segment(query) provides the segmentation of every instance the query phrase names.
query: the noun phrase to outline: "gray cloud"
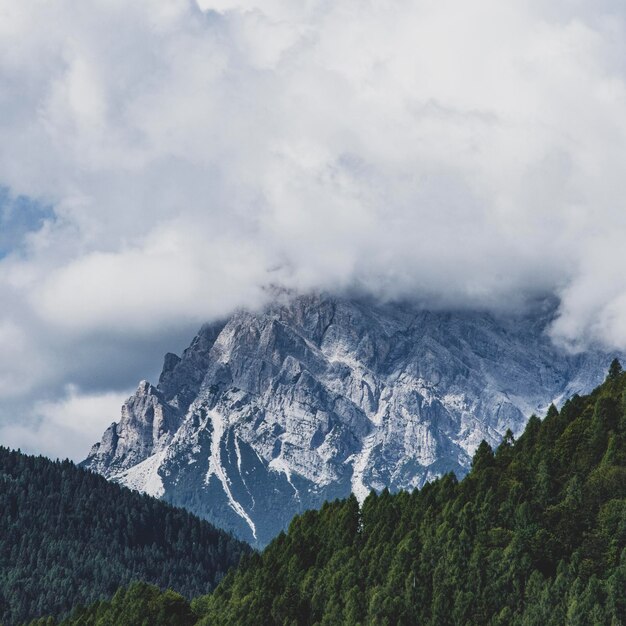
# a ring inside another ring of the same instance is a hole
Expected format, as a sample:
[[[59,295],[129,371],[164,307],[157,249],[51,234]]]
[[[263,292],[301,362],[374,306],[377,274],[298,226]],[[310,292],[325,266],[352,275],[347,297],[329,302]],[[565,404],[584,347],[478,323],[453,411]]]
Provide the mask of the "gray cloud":
[[[561,298],[560,315],[553,329],[555,339],[575,349],[594,341],[626,349],[626,281],[619,269],[620,246],[626,235],[626,178],[622,173],[626,150],[626,13],[619,2],[539,1],[416,2],[253,0],[192,0],[55,2],[0,0],[0,184],[55,211],[40,227],[14,237],[13,248],[0,262],[0,349],[0,417],[15,443],[30,424],[54,423],[52,406],[124,391],[137,378],[156,372],[155,353],[181,347],[201,321],[264,302],[268,283],[302,290],[360,288],[383,298],[416,297],[436,306],[522,306],[526,299],[553,293]],[[87,417],[95,436],[102,420]]]

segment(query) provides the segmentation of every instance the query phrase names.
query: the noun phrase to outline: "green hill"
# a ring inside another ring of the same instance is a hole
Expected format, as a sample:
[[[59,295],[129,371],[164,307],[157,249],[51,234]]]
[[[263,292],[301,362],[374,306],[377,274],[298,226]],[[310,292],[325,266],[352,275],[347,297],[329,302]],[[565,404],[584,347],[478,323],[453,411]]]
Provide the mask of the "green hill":
[[[69,461],[54,462],[42,457],[29,456],[0,447],[0,622],[6,626],[42,615],[63,615],[78,604],[90,603],[98,599],[111,597],[118,588],[135,580],[149,581],[162,588],[172,588],[189,598],[212,590],[230,567],[236,565],[249,547],[185,511],[111,483],[99,476],[79,468]]]
[[[495,453],[483,442],[476,453],[471,473],[459,483],[451,474],[414,493],[370,495],[360,511],[354,498],[326,505],[321,511],[307,513],[293,520],[288,533],[277,538],[260,556],[253,555],[244,567],[230,574],[214,594],[193,603],[197,612],[205,615],[202,624],[428,624],[434,626],[487,624],[608,625],[626,622],[626,378],[615,365],[606,382],[588,397],[573,397],[559,413],[553,406],[543,421],[533,417],[518,442],[508,437]]]
[[[327,504],[318,512],[308,512],[294,519],[287,533],[274,540],[262,554],[251,553],[238,569],[231,571],[214,592],[190,603],[141,584],[119,591],[113,601],[78,610],[64,625],[189,625],[340,624],[466,626],[481,624],[579,626],[626,624],[626,376],[615,362],[605,383],[588,396],[571,398],[559,412],[552,406],[544,420],[533,417],[517,442],[509,435],[495,453],[484,442],[476,452],[471,473],[460,482],[451,474],[413,493],[369,495],[361,510],[353,497]]]

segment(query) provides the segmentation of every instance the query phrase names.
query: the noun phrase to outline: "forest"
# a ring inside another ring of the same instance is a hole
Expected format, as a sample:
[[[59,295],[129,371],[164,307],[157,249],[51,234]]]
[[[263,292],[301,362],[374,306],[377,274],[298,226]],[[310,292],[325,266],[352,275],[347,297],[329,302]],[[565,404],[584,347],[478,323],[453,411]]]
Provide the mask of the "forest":
[[[111,597],[119,587],[135,581],[145,581],[164,589],[171,588],[189,598],[211,591],[229,569],[251,550],[248,545],[186,512],[108,481],[100,476],[77,467],[70,461],[52,461],[44,457],[29,456],[0,447],[0,624],[11,626],[40,615],[62,616],[77,605]]]
[[[509,432],[495,452],[484,441],[475,452],[470,473],[460,481],[451,473],[412,493],[371,493],[361,508],[353,496],[299,516],[262,552],[245,554],[239,567],[230,571],[211,594],[200,595],[188,603],[184,597],[140,583],[118,591],[112,600],[78,608],[61,623],[65,626],[145,625],[286,625],[341,624],[461,626],[480,625],[615,626],[626,623],[626,375],[615,360],[604,383],[588,396],[570,398],[560,410],[551,405],[544,419],[533,416],[517,441]],[[57,623],[51,618],[35,622],[49,626]]]

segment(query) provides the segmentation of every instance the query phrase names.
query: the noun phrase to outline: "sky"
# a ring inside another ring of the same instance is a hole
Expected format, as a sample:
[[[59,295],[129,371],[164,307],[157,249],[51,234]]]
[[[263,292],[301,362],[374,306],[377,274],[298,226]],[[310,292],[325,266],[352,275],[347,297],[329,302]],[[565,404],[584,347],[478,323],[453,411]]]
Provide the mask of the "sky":
[[[574,351],[596,344],[626,350],[626,279],[622,252],[626,234],[626,13],[622,0],[473,0],[115,0],[0,0],[0,444],[60,457],[83,458],[141,378],[156,380],[165,351],[180,352],[203,322],[230,314],[237,307],[261,307],[276,284],[299,292],[357,290],[385,299],[417,299],[432,307],[518,309],[537,297],[556,296],[561,306],[550,332],[556,343]]]

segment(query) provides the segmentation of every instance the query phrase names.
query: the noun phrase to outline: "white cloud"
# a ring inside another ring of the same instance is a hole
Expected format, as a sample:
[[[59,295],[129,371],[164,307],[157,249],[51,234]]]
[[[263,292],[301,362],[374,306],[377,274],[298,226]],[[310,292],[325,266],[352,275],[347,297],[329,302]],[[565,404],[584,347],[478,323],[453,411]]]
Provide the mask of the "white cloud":
[[[118,393],[82,394],[71,385],[66,388],[64,397],[54,402],[37,402],[32,411],[32,418],[30,422],[12,422],[0,425],[0,440],[3,445],[18,448],[25,452],[42,453],[53,458],[70,458],[76,461],[82,460],[93,443],[99,439],[105,428],[109,426],[114,416],[118,416],[123,402],[131,393]]]
[[[619,271],[618,248],[626,236],[626,35],[626,11],[616,2],[461,1],[253,0],[91,0],[83,3],[0,0],[0,185],[52,205],[56,216],[0,261],[0,348],[10,356],[0,367],[0,405],[21,395],[24,405],[59,395],[69,382],[85,387],[88,375],[110,384],[130,341],[161,347],[169,333],[178,340],[204,319],[223,315],[238,305],[259,305],[269,282],[299,289],[359,287],[385,297],[420,297],[441,306],[518,306],[529,296],[554,292],[563,298],[554,336],[569,345],[598,341],[626,348],[626,285]],[[148,352],[124,372],[147,367]]]

